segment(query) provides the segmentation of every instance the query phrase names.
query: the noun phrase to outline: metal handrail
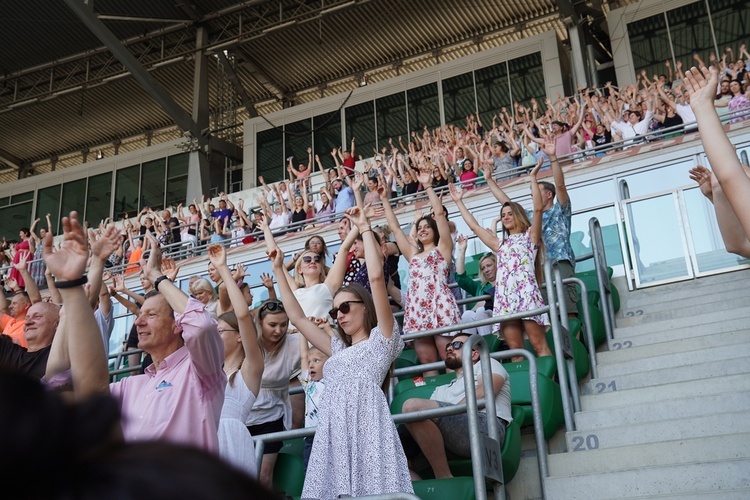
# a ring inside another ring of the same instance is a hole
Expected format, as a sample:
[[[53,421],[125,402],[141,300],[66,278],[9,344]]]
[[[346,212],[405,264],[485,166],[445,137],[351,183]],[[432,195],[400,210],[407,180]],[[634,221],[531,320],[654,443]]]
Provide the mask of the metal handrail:
[[[589,221],[589,229],[596,274],[599,286],[600,298],[607,336],[610,340],[614,339],[615,318],[615,314],[612,296],[611,292],[606,255],[600,223],[596,217],[592,217]]]

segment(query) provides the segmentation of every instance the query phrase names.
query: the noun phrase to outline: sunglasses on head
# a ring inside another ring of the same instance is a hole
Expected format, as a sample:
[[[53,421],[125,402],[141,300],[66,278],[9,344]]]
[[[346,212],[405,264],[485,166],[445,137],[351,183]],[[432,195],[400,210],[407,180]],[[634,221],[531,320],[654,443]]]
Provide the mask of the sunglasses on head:
[[[302,261],[308,264],[314,261],[315,262],[317,263],[321,261],[321,259],[320,255],[315,254],[317,255],[307,255],[302,257]]]
[[[278,301],[269,300],[262,305],[259,310],[259,314],[267,313],[285,312],[284,304]]]
[[[339,311],[344,314],[348,314],[351,310],[351,305],[349,304],[356,303],[363,303],[363,301],[352,300],[343,302],[337,307],[335,307],[329,311],[329,314],[332,319],[336,319]]]

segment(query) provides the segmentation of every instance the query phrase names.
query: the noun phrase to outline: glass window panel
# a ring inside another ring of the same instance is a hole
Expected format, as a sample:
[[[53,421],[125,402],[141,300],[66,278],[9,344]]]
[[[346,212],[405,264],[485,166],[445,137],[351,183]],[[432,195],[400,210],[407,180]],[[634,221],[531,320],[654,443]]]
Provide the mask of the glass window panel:
[[[37,195],[36,217],[41,219],[40,221],[41,227],[46,227],[46,214],[50,213],[50,218],[52,225],[52,230],[56,235],[59,231],[58,226],[60,218],[60,213],[61,185],[57,185],[38,190]]]
[[[508,62],[510,81],[513,101],[528,106],[531,98],[535,98],[538,102],[543,103],[546,96],[546,90],[543,73],[541,53],[537,52],[519,58],[513,59]]]
[[[407,90],[407,100],[409,124],[410,131],[421,131],[425,125],[430,129],[432,129],[440,126],[440,108],[439,104],[437,83],[432,83],[422,86]]]
[[[265,181],[269,183],[281,180],[284,176],[285,163],[283,143],[284,137],[283,130],[275,128],[256,133],[256,168],[258,176],[263,176]]]
[[[478,106],[478,109],[483,123],[491,124],[492,116],[496,114],[504,107],[510,109],[511,103],[506,63],[504,62],[492,66],[480,69],[475,71],[475,77]]]
[[[619,219],[616,208],[612,206],[585,212],[577,213],[572,216],[570,241],[575,255],[579,257],[592,252],[589,222],[591,218],[596,217],[599,221],[601,227],[608,267],[614,268],[616,274],[624,272],[622,252],[618,229]],[[595,269],[593,258],[576,263],[576,272],[582,272]]]
[[[355,137],[355,154],[365,157],[372,157],[372,151],[376,146],[374,101],[369,101],[360,104],[345,108],[345,127],[347,144],[343,145],[343,149],[349,149],[351,139]]]
[[[665,195],[629,203],[626,205],[627,215],[630,221],[632,234],[631,263],[637,270],[638,284],[650,283],[690,276],[690,271],[687,266],[686,253],[680,228],[679,215],[676,208],[674,195],[670,193]]]
[[[0,209],[0,218],[3,222],[0,226],[0,238],[4,238],[9,241],[18,241],[20,228],[30,227],[32,221],[31,216],[32,206],[31,202],[25,202],[14,205],[7,206]]]
[[[341,146],[341,119],[340,110],[316,116],[313,119],[314,130],[313,134],[314,154],[318,154],[325,169],[334,167],[334,163],[330,153],[332,149]],[[317,166],[313,163],[313,171],[316,171]],[[306,163],[308,158],[305,158],[301,163]]]
[[[34,197],[34,192],[32,191],[23,193],[17,194],[12,195],[10,203],[13,204],[19,203],[27,201],[32,201]]]
[[[140,165],[136,165],[122,169],[116,171],[116,179],[114,215],[119,220],[126,213],[132,217],[139,211],[139,191]]]
[[[312,130],[311,119],[305,119],[294,123],[286,124],[284,128],[285,134],[285,157],[293,156],[295,164],[303,163],[307,163],[308,156],[307,149],[312,147]]]
[[[62,203],[61,214],[67,216],[70,212],[76,210],[79,214],[84,214],[85,207],[86,187],[87,179],[83,178],[75,181],[68,182],[63,184],[62,193]],[[96,223],[89,221],[92,225],[96,225],[99,221],[97,219]]]
[[[750,30],[750,11],[747,0],[708,0],[708,3],[715,32],[716,41],[720,53],[724,54],[726,46],[730,46],[734,52],[735,59],[739,59],[738,48],[743,43],[747,43],[747,35]]]
[[[140,208],[149,207],[154,210],[161,210],[164,208],[165,190],[165,180],[166,158],[162,158],[141,164],[141,189]]]
[[[727,252],[718,225],[713,204],[703,196],[698,188],[694,188],[683,191],[684,200],[688,219],[693,247],[699,272],[707,272],[715,270],[729,268],[750,263],[750,260]]]
[[[189,160],[189,152],[168,157],[167,170],[167,196],[166,205],[175,207],[180,203],[186,204]]]
[[[96,225],[100,221],[110,216],[112,172],[102,174],[98,175],[89,178],[86,211],[86,218],[92,225]]]
[[[688,185],[692,183],[688,176],[688,171],[694,166],[695,162],[690,158],[686,158],[682,161],[671,165],[663,165],[658,168],[635,174],[624,177],[630,197],[635,198]]]
[[[577,211],[609,204],[616,199],[615,188],[614,190],[615,183],[611,180],[583,186],[579,186],[568,190],[569,196],[572,201],[573,208]]]
[[[636,76],[644,69],[650,77],[655,74],[662,74],[665,69],[664,61],[673,59],[669,44],[666,21],[663,14],[658,14],[641,20],[630,23],[627,27]]]
[[[0,207],[8,205],[10,202],[10,197],[4,197],[0,198]]]
[[[406,96],[405,92],[401,92],[376,99],[376,108],[378,139],[378,145],[380,149],[388,144],[389,139],[393,139],[395,145],[398,146],[398,137],[403,135],[405,143],[408,136],[408,132],[406,112]]]
[[[667,20],[675,58],[683,63],[683,68],[688,68],[696,64],[692,55],[697,52],[707,64],[710,54],[715,52],[705,2],[696,2],[667,12]],[[654,74],[664,74],[666,70],[662,61],[661,68],[653,73],[649,73],[649,78]]]
[[[446,124],[452,124],[458,126],[465,127],[467,116],[476,112],[474,85],[473,73],[468,73],[449,78],[442,81],[443,106],[445,115],[445,120]]]

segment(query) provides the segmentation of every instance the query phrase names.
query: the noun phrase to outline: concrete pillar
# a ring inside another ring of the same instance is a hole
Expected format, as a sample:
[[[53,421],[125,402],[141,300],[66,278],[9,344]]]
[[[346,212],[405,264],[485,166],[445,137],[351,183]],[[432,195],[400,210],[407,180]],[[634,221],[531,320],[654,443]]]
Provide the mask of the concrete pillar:
[[[586,65],[585,38],[582,30],[580,24],[568,27],[569,38],[571,50],[570,55],[574,87],[582,86],[584,88],[588,86],[587,69]]]

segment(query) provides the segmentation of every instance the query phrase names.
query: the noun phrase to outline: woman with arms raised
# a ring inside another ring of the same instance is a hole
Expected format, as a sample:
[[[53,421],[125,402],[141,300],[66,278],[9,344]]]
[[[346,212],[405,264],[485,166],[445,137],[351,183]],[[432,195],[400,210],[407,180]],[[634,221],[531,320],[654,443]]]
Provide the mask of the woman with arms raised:
[[[289,318],[315,347],[330,357],[324,366],[326,388],[321,399],[320,418],[301,498],[328,499],[399,492],[413,492],[406,459],[390,414],[387,401],[381,387],[392,363],[404,347],[391,311],[382,271],[382,250],[376,243],[368,218],[357,206],[347,211],[347,215],[363,236],[372,297],[359,285],[341,287],[334,296],[334,307],[329,314],[337,319],[341,332],[348,338],[346,343],[337,337],[331,337],[306,316],[284,276],[283,256],[279,248],[273,248],[269,253]]]
[[[378,189],[382,199],[387,221],[395,236],[398,247],[408,262],[408,281],[403,328],[405,333],[418,332],[457,324],[460,320],[458,308],[455,299],[448,286],[448,277],[452,259],[453,242],[447,217],[439,198],[431,187],[432,181],[429,171],[419,173],[418,180],[425,188],[435,217],[426,216],[420,218],[417,222],[416,246],[411,243],[403,231],[387,199],[387,194],[382,182]],[[437,361],[439,356],[443,356],[451,335],[421,338],[416,339],[414,343],[419,361],[423,364]],[[436,371],[425,372],[425,376],[437,375]]]
[[[218,317],[218,330],[224,346],[224,371],[227,376],[224,404],[222,408],[218,431],[220,456],[252,477],[257,477],[257,468],[252,436],[247,431],[245,423],[259,393],[264,366],[264,360],[259,346],[256,330],[244,296],[227,265],[225,248],[220,245],[212,245],[207,249],[210,261],[221,276],[234,311],[225,312]]]

